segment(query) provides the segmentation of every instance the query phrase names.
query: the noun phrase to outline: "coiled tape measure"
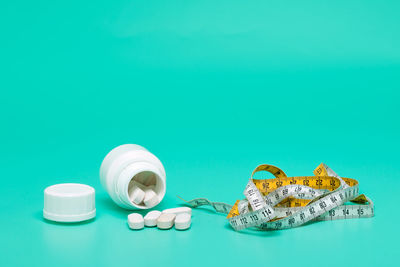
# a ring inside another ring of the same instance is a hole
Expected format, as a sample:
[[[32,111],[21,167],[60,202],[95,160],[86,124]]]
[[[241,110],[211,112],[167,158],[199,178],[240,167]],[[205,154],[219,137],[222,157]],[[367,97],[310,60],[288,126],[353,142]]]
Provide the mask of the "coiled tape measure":
[[[331,220],[372,217],[374,213],[373,202],[363,194],[359,195],[359,186],[358,181],[348,178],[342,178],[322,162],[314,171],[315,176],[288,177],[282,170],[275,166],[264,164],[257,167],[253,172],[245,188],[244,193],[246,200],[237,200],[233,206],[222,202],[212,202],[204,198],[198,198],[186,202],[194,208],[206,205],[210,205],[218,212],[226,214],[230,224],[236,231],[251,227],[256,227],[263,230],[274,230],[285,229],[299,226],[314,220]],[[254,174],[261,171],[271,172],[276,177],[273,179],[253,179]]]

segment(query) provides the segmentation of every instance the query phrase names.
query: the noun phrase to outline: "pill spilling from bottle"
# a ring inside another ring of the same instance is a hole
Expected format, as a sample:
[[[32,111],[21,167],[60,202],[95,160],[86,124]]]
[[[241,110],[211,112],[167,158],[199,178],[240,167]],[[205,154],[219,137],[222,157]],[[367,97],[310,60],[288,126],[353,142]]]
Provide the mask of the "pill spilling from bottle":
[[[190,228],[191,224],[191,208],[185,207],[175,208],[167,209],[161,212],[156,210],[151,211],[147,213],[144,217],[138,213],[132,213],[128,215],[128,225],[130,229],[137,230],[143,229],[145,227],[153,227],[157,226],[158,229],[166,230],[172,228],[175,224],[175,229],[180,230],[186,230]]]
[[[185,230],[189,228],[191,223],[191,215],[187,213],[180,213],[182,214],[178,214],[175,219],[175,229],[180,230]]]
[[[161,214],[161,212],[157,210],[153,210],[153,211],[148,212],[144,218],[144,225],[148,227],[152,227],[157,226],[157,220]]]
[[[138,213],[133,213],[128,215],[128,223],[130,228],[136,230],[142,229],[144,226],[144,219],[142,215]]]

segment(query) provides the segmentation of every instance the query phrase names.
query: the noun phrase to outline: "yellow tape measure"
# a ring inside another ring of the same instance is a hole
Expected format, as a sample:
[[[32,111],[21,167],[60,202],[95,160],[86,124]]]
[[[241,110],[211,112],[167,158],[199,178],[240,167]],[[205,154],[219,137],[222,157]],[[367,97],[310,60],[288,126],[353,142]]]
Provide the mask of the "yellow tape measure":
[[[210,205],[218,212],[225,213],[231,225],[235,230],[239,230],[251,227],[256,227],[267,230],[292,228],[313,220],[329,220],[372,217],[374,213],[373,202],[363,194],[359,195],[359,185],[356,180],[339,176],[325,164],[321,163],[314,171],[314,176],[289,177],[279,168],[271,165],[265,164],[259,166],[254,170],[244,191],[245,199],[236,201],[233,206],[222,202],[212,202],[203,198],[194,199],[186,202],[194,208],[199,206]],[[275,179],[253,179],[254,174],[261,171],[267,171],[274,175]]]

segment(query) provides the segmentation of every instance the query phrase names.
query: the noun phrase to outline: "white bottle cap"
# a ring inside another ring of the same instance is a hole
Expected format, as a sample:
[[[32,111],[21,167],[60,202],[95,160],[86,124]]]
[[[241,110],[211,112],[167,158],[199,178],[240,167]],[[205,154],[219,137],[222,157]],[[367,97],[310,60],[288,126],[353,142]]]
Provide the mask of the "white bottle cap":
[[[44,204],[43,215],[45,219],[60,222],[76,222],[88,220],[96,216],[95,201],[95,189],[87,185],[74,183],[65,183],[63,184],[58,184],[47,187],[44,191]]]

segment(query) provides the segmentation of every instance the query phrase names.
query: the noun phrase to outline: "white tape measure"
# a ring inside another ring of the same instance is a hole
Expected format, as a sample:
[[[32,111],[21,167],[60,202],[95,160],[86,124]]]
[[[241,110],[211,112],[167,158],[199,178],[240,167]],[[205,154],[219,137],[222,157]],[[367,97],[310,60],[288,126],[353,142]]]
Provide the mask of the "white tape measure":
[[[359,186],[357,181],[353,179],[340,177],[326,165],[322,163],[314,171],[315,176],[289,177],[280,169],[274,166],[265,164],[257,167],[253,172],[250,179],[245,188],[244,193],[246,199],[237,201],[233,206],[225,203],[217,202],[212,202],[204,198],[194,199],[186,202],[194,208],[210,204],[217,212],[225,213],[232,227],[236,230],[240,230],[251,227],[256,227],[266,230],[272,230],[285,229],[299,226],[313,220],[331,220],[357,218],[372,217],[374,213],[373,202],[363,194],[359,196]],[[276,178],[260,180],[253,179],[253,175],[260,171],[266,171],[272,173]]]

